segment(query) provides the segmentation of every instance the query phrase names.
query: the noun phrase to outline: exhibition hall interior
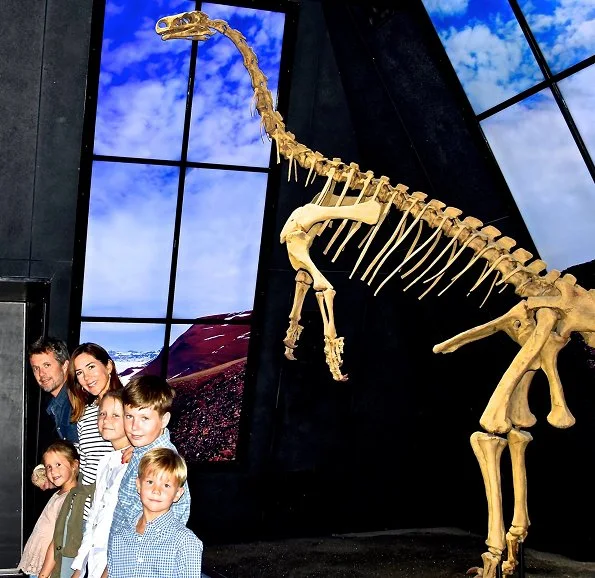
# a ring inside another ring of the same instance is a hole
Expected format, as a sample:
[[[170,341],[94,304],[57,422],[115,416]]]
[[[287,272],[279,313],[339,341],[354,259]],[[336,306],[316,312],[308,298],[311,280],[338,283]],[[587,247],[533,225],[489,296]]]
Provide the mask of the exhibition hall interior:
[[[191,505],[187,527],[203,542],[202,574],[209,578],[348,577],[448,578],[458,576],[595,577],[593,470],[595,450],[595,10],[591,0],[387,0],[383,1],[285,0],[41,0],[29,3],[2,1],[0,92],[0,357],[3,466],[0,470],[0,576],[18,575],[23,549],[52,493],[35,487],[30,476],[58,435],[46,408],[52,399],[32,371],[30,347],[43,336],[63,340],[71,353],[83,342],[102,346],[123,387],[155,375],[175,391],[167,431],[186,464]]]

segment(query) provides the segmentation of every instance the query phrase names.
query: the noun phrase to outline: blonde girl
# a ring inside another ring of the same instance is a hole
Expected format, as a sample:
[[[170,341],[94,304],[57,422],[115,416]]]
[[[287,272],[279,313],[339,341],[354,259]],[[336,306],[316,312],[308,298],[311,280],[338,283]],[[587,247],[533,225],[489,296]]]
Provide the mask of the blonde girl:
[[[74,445],[70,441],[61,440],[53,443],[47,448],[43,455],[43,463],[47,479],[59,488],[51,497],[39,518],[25,546],[22,557],[18,566],[24,573],[36,578],[42,569],[48,548],[52,541],[56,520],[67,495],[76,485],[79,472],[79,455]]]

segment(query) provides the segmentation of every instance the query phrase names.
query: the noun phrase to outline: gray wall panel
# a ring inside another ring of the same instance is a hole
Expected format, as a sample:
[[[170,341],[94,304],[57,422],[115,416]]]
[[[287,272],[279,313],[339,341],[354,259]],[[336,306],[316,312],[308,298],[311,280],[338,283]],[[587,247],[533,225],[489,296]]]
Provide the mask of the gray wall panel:
[[[2,159],[0,166],[0,258],[25,259],[29,257],[31,212],[33,200],[33,186],[35,175],[36,141],[39,102],[41,59],[45,11],[45,1],[28,2],[25,10],[21,0],[3,0],[0,4],[0,20],[6,24],[0,36],[0,79],[2,86],[0,93],[0,148]]]
[[[20,558],[22,538],[22,497],[24,394],[25,340],[25,303],[2,302],[0,306],[0,424],[2,424],[2,435],[0,439],[0,454],[2,458],[2,466],[0,470],[0,568],[16,568]]]
[[[74,231],[76,212],[82,129],[84,111],[92,1],[57,0],[48,3],[43,51],[43,67],[42,90],[40,98],[38,144],[39,158],[36,171],[35,192],[35,207],[32,230],[32,259],[43,260],[72,260]]]

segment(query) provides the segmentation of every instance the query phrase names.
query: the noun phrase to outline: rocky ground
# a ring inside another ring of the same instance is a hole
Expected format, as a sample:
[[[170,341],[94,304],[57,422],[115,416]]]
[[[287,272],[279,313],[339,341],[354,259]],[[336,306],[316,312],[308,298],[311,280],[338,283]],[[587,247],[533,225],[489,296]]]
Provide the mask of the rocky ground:
[[[323,538],[299,539],[229,545],[205,546],[204,559],[204,571],[212,578],[452,578],[465,576],[465,571],[481,562],[480,554],[485,550],[484,538],[452,529],[430,529],[327,537]],[[560,556],[525,549],[525,576],[532,578],[595,578],[595,562],[576,562]]]

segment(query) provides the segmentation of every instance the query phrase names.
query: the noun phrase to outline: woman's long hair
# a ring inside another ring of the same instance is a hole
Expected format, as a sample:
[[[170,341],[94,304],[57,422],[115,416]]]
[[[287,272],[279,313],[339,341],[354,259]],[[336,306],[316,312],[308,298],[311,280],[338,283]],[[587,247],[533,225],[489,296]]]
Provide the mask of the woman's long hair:
[[[94,402],[96,398],[83,389],[79,382],[75,373],[74,361],[80,355],[85,353],[90,355],[107,368],[109,362],[111,361],[112,365],[112,370],[110,374],[108,391],[117,390],[123,387],[117,373],[115,363],[104,348],[94,343],[81,343],[73,352],[70,359],[67,382],[68,392],[68,396],[72,407],[71,422],[76,423],[82,418],[86,406]]]

